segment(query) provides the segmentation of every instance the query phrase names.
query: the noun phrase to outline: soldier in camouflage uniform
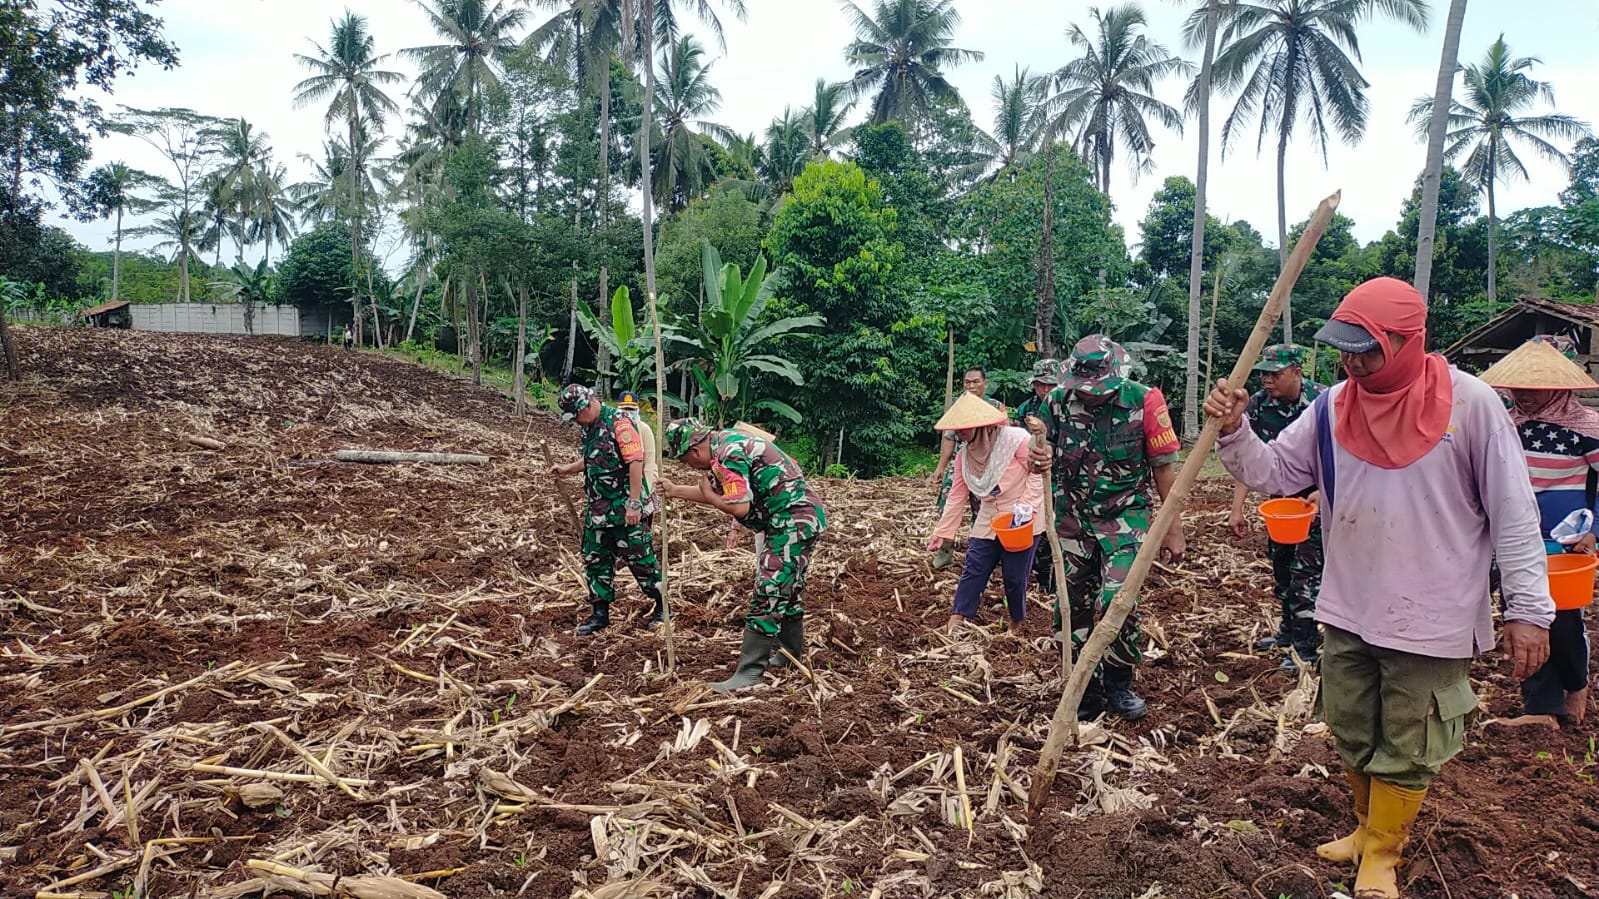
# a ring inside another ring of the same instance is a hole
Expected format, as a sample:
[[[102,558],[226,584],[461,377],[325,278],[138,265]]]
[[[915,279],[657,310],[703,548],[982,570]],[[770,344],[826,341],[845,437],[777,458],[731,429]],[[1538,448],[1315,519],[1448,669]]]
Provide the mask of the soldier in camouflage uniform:
[[[951,463],[965,444],[954,430],[942,433],[940,458],[933,474],[933,481],[940,484],[937,506],[938,511],[941,516],[953,485],[953,468]],[[986,397],[988,383],[985,370],[979,366],[965,370],[963,377],[963,384],[966,391],[984,400],[997,409],[1004,411],[1005,407],[999,400]],[[949,543],[935,553],[931,564],[934,569],[947,567],[953,560],[953,548]],[[980,500],[976,497],[969,497],[968,502],[971,516],[974,523],[979,511]]]
[[[1059,362],[1054,359],[1042,359],[1034,364],[1032,371],[1033,394],[1019,404],[1013,412],[1012,421],[1017,426],[1026,427],[1029,416],[1046,422],[1049,417],[1047,402],[1049,394],[1058,384]],[[1056,588],[1054,573],[1052,544],[1047,540],[1040,540],[1034,558],[1033,573],[1034,581],[1048,595],[1054,595]]]
[[[564,420],[577,422],[582,428],[582,457],[575,462],[551,467],[551,475],[583,474],[586,502],[583,543],[584,567],[592,610],[590,618],[578,627],[577,634],[586,636],[609,626],[609,607],[615,597],[615,565],[619,559],[628,565],[644,594],[655,602],[646,625],[652,627],[663,620],[660,566],[651,535],[651,522],[659,501],[644,476],[644,448],[638,431],[627,414],[602,403],[590,388],[573,383],[565,387],[557,400]]]
[[[786,664],[780,653],[774,662],[775,642],[796,659],[804,658],[804,627],[801,597],[812,550],[827,523],[819,495],[809,486],[795,460],[765,438],[733,430],[713,430],[692,419],[680,419],[668,425],[665,437],[666,454],[707,475],[696,485],[663,485],[665,495],[707,504],[737,519],[742,526],[765,536],[759,552],[756,582],[746,619],[739,662],[731,678],[710,685],[720,693],[758,684],[769,664]]]
[[[1280,667],[1290,671],[1298,669],[1295,659],[1314,664],[1319,657],[1321,637],[1315,621],[1316,598],[1319,593],[1323,567],[1322,531],[1319,516],[1313,523],[1308,540],[1298,544],[1279,544],[1267,539],[1267,551],[1274,573],[1274,594],[1282,611],[1279,632],[1256,643],[1259,650],[1292,649]],[[1254,370],[1261,374],[1263,389],[1252,394],[1247,407],[1250,425],[1262,441],[1270,442],[1308,409],[1325,388],[1303,377],[1304,349],[1296,345],[1284,344],[1267,347]],[[1236,482],[1229,526],[1241,538],[1249,532],[1243,511],[1249,488]],[[1310,499],[1316,491],[1312,487],[1296,495]]]
[[[1110,605],[1128,575],[1151,522],[1150,482],[1164,500],[1175,481],[1179,442],[1161,391],[1135,382],[1128,377],[1131,362],[1124,348],[1102,335],[1091,335],[1078,342],[1064,367],[1061,384],[1048,395],[1044,426],[1054,448],[1034,454],[1034,461],[1053,467],[1057,531],[1065,562],[1073,644],[1080,650],[1100,614]],[[1132,689],[1134,667],[1143,660],[1136,606],[1094,675],[1078,710],[1085,720],[1108,710],[1130,720],[1147,715],[1147,705]],[[1171,561],[1180,561],[1186,545],[1179,522],[1166,537],[1161,556]],[[1053,621],[1061,639],[1062,613],[1057,604]]]

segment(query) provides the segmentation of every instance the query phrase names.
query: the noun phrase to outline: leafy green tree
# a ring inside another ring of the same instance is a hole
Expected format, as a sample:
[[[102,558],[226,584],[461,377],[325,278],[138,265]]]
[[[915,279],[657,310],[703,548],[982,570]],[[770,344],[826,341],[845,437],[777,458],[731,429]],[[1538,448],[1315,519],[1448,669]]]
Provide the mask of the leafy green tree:
[[[1486,240],[1486,221],[1478,218],[1478,206],[1475,187],[1465,181],[1455,169],[1446,165],[1439,174],[1434,229],[1434,242],[1429,304],[1434,310],[1477,300],[1484,296],[1483,275],[1487,265]],[[1381,274],[1402,279],[1409,277],[1418,265],[1420,227],[1425,185],[1423,174],[1403,204],[1396,229],[1387,233],[1370,248]],[[1439,332],[1432,335],[1434,344],[1441,347]]]
[[[905,246],[908,266],[913,275],[922,272],[942,246],[942,234],[953,210],[946,192],[933,176],[925,156],[918,151],[907,131],[896,122],[856,128],[854,161],[868,176],[880,185],[884,201],[896,211],[899,239]]]
[[[694,201],[686,209],[664,221],[661,228],[658,259],[661,299],[677,315],[698,314],[703,289],[702,247],[707,244],[717,248],[726,262],[747,270],[754,267],[765,235],[761,207],[734,189],[714,189],[706,197]]]
[[[997,314],[992,327],[1007,329],[1000,343],[1014,351],[1030,341],[1040,356],[1053,357],[1077,338],[1072,311],[1098,285],[1099,273],[1105,271],[1107,283],[1114,284],[1127,273],[1126,249],[1119,229],[1112,224],[1110,201],[1093,186],[1090,168],[1070,152],[1056,152],[1054,163],[1046,152],[1015,168],[1013,176],[987,182],[960,200],[955,235],[962,249],[977,256]],[[1045,241],[1046,208],[1054,239]]]
[[[115,162],[100,167],[91,173],[85,184],[83,205],[79,211],[80,220],[98,220],[111,217],[115,219],[110,301],[118,301],[120,297],[122,242],[124,234],[124,216],[129,215],[142,215],[154,210],[159,204],[141,193],[156,186],[160,180],[154,176],[120,162]]]
[[[1136,174],[1151,170],[1154,141],[1146,118],[1182,134],[1183,114],[1153,95],[1155,84],[1166,77],[1188,73],[1192,66],[1140,32],[1148,26],[1143,11],[1134,3],[1101,11],[1096,6],[1089,9],[1096,31],[1092,37],[1075,24],[1067,29],[1067,40],[1083,54],[1054,73],[1058,92],[1045,101],[1050,131],[1054,136],[1075,132],[1073,142],[1080,155],[1094,167],[1096,184],[1103,193],[1110,193],[1110,174],[1117,144],[1125,148]]]
[[[845,49],[846,62],[856,71],[848,83],[850,96],[856,99],[872,94],[870,123],[880,125],[893,121],[910,130],[922,124],[937,103],[960,102],[958,90],[945,78],[947,70],[963,63],[983,60],[983,53],[950,46],[961,19],[952,0],[874,0],[871,14],[849,0],[843,4],[857,36]]]
[[[161,154],[171,166],[172,174],[160,191],[162,204],[171,208],[154,233],[169,240],[179,269],[180,301],[189,302],[193,298],[188,261],[194,258],[203,234],[205,219],[203,210],[206,182],[212,171],[216,150],[215,137],[218,120],[185,108],[164,108],[148,110],[123,107],[121,111],[107,127],[111,131],[137,137]]]
[[[1286,265],[1289,243],[1285,193],[1285,169],[1288,144],[1302,121],[1325,161],[1328,138],[1332,133],[1351,144],[1362,138],[1369,118],[1368,84],[1359,71],[1358,25],[1378,13],[1396,18],[1419,31],[1427,24],[1426,0],[1262,0],[1224,3],[1220,48],[1214,64],[1214,82],[1220,90],[1238,93],[1232,110],[1222,125],[1223,152],[1250,119],[1258,120],[1257,154],[1272,131],[1277,139],[1278,246],[1280,263]],[[1292,308],[1285,306],[1283,322],[1285,340],[1292,342],[1293,325]]]
[[[305,308],[322,308],[330,311],[334,307],[348,302],[354,280],[349,233],[336,223],[325,222],[302,234],[291,244],[279,268],[275,284],[277,295],[283,301]]]
[[[807,315],[765,320],[764,313],[772,297],[774,277],[768,275],[765,258],[759,255],[747,279],[736,264],[724,264],[714,246],[704,244],[702,260],[706,289],[706,299],[697,318],[684,317],[670,324],[662,334],[676,352],[693,361],[692,369],[702,395],[708,399],[706,411],[718,425],[726,423],[729,410],[736,405],[740,417],[749,417],[751,412],[765,412],[798,424],[802,417],[792,406],[773,397],[753,397],[753,386],[758,374],[780,378],[795,386],[804,386],[804,377],[791,361],[772,352],[775,342],[825,324],[820,316]]]
[[[1561,113],[1528,114],[1534,103],[1554,103],[1553,86],[1534,79],[1527,73],[1541,61],[1534,57],[1513,57],[1501,34],[1481,62],[1462,67],[1463,96],[1450,104],[1444,158],[1452,163],[1465,157],[1459,168],[1467,180],[1481,188],[1487,200],[1488,235],[1487,301],[1497,303],[1497,237],[1498,215],[1495,187],[1502,180],[1529,177],[1514,147],[1523,142],[1546,159],[1566,164],[1568,156],[1550,141],[1579,139],[1589,135],[1585,123]],[[1413,105],[1410,117],[1424,135],[1431,119],[1433,98],[1422,98]]]
[[[1593,287],[1599,301],[1599,253],[1599,140],[1589,137],[1578,142],[1571,155],[1571,178],[1569,186],[1559,195],[1567,235],[1584,263],[1579,281]]]
[[[1172,176],[1167,178],[1152,198],[1145,218],[1140,225],[1141,258],[1148,263],[1154,275],[1161,278],[1174,278],[1186,288],[1189,271],[1192,225],[1197,193],[1195,184],[1184,176]],[[1206,270],[1212,269],[1227,245],[1229,234],[1214,217],[1207,217],[1203,261]]]
[[[766,241],[778,277],[774,315],[816,315],[827,321],[826,331],[799,344],[788,354],[805,379],[805,386],[791,393],[806,435],[823,450],[821,464],[839,461],[834,448],[842,431],[851,466],[867,475],[893,466],[899,449],[923,433],[918,425],[933,406],[927,384],[916,378],[917,367],[936,357],[943,335],[935,326],[895,328],[910,323],[914,314],[904,275],[905,249],[898,239],[898,214],[886,204],[882,187],[855,164],[818,160],[795,181],[793,196],[777,215]]]
[[[651,377],[654,363],[653,344],[639,339],[630,292],[625,285],[617,288],[613,295],[608,323],[603,321],[585,306],[578,306],[578,314],[581,324],[589,336],[607,348],[614,369],[600,372],[603,377],[616,379],[621,387],[637,393]]]
[[[253,335],[253,324],[256,306],[268,303],[273,293],[273,278],[264,259],[253,266],[240,260],[223,272],[222,277],[213,282],[213,287],[223,295],[242,305],[244,323],[247,334]]]

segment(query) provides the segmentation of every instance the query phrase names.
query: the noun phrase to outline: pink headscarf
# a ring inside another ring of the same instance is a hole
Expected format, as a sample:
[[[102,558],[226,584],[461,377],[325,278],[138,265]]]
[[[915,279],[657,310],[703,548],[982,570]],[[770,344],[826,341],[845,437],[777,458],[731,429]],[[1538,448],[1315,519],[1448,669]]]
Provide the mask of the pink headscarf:
[[[1546,391],[1555,395],[1544,406],[1531,413],[1523,413],[1518,405],[1513,404],[1509,410],[1512,420],[1519,426],[1529,421],[1541,422],[1565,428],[1588,437],[1599,438],[1599,412],[1582,404],[1573,390]],[[1521,392],[1513,390],[1512,395]]]

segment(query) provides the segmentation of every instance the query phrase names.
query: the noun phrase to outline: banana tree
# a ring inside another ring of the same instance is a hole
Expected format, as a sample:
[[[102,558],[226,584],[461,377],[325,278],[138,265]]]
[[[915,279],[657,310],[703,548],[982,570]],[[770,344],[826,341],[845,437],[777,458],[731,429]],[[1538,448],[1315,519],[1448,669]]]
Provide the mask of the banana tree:
[[[611,321],[609,325],[603,322],[584,304],[577,304],[576,309],[580,323],[585,331],[608,352],[611,368],[600,372],[601,377],[613,379],[623,388],[637,393],[649,378],[654,363],[653,342],[641,336],[637,331],[629,288],[624,285],[617,288],[611,299]]]
[[[663,339],[677,355],[693,362],[691,367],[706,404],[705,414],[719,425],[725,423],[731,408],[747,419],[757,411],[798,423],[801,415],[789,404],[770,397],[752,398],[751,382],[759,374],[773,375],[800,387],[805,381],[794,363],[766,350],[779,339],[794,336],[823,325],[825,320],[815,315],[789,317],[761,324],[762,315],[772,296],[773,277],[768,274],[765,258],[759,256],[747,278],[736,264],[723,264],[716,249],[707,243],[702,248],[705,300],[697,320],[680,319],[663,328]]]
[[[253,335],[254,312],[258,305],[266,305],[270,299],[274,277],[268,270],[267,263],[264,258],[254,267],[243,261],[236,262],[231,268],[224,269],[222,278],[213,281],[212,286],[222,295],[230,298],[244,305],[244,321],[246,332]]]

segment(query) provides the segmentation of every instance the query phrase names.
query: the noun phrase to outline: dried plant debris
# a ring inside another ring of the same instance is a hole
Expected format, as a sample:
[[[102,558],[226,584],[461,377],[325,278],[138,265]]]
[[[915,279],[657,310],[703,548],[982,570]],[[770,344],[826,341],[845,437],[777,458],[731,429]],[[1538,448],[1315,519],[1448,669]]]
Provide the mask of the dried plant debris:
[[[809,571],[807,672],[772,670],[761,688],[722,697],[704,685],[731,670],[755,565],[750,539],[726,549],[726,519],[674,504],[669,521],[678,669],[668,673],[661,635],[634,624],[647,605],[624,572],[612,628],[585,640],[571,633],[586,612],[578,531],[546,476],[539,442],[571,459],[576,435],[545,414],[519,421],[501,395],[399,362],[297,342],[17,326],[27,377],[0,389],[0,893],[28,897],[355,897],[359,899],[713,897],[1303,897],[1327,895],[1347,872],[1321,868],[1312,848],[1353,820],[1329,736],[1314,719],[1315,675],[1287,675],[1252,645],[1277,625],[1260,538],[1238,541],[1225,531],[1230,484],[1205,482],[1186,520],[1191,556],[1179,569],[1156,571],[1142,606],[1148,656],[1136,683],[1153,710],[1144,721],[1089,723],[1038,819],[1025,817],[1030,775],[1061,687],[1059,650],[1048,635],[1051,598],[1035,590],[1020,640],[1004,633],[998,584],[991,586],[978,625],[944,630],[958,569],[932,570],[921,546],[934,518],[934,488],[923,481],[819,481],[833,523]],[[1411,898],[1541,894],[1599,880],[1592,852],[1594,763],[1586,731],[1531,735],[1476,732],[1429,801],[1407,874]],[[489,465],[345,464],[329,460],[349,446],[489,457]],[[1475,672],[1489,710],[1507,712],[1515,694],[1491,658]]]

